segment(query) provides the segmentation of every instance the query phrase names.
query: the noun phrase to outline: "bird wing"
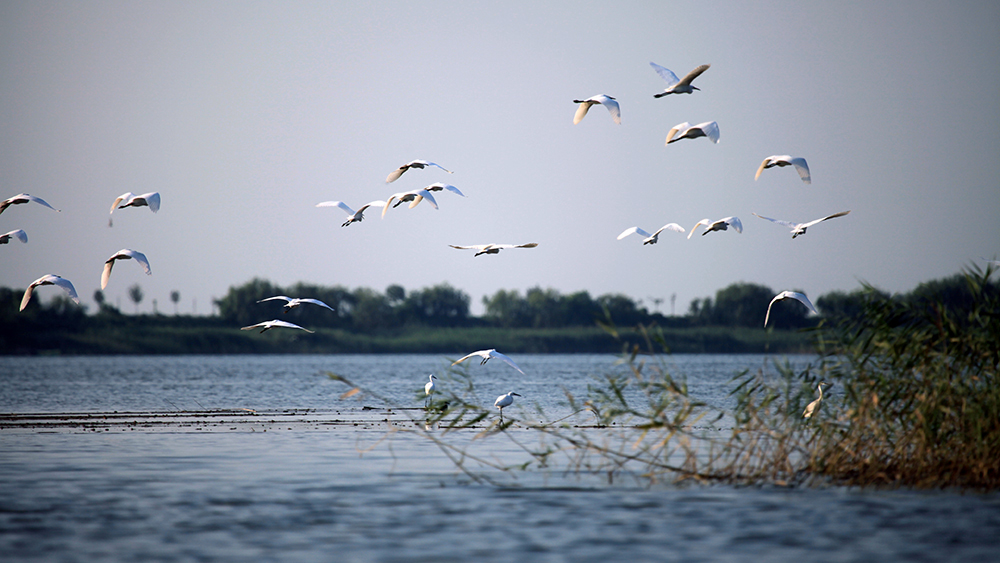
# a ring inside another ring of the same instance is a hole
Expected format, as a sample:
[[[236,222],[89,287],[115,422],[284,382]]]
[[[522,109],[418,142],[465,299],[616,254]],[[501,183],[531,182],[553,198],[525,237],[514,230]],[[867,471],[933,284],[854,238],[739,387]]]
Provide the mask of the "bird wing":
[[[16,237],[23,243],[28,243],[28,238],[25,231],[22,229],[17,229],[9,232],[2,236],[6,237]]]
[[[399,199],[403,194],[393,194],[386,200],[381,214],[381,218],[383,218],[390,207],[391,202],[395,199]]]
[[[714,120],[709,122],[701,123],[696,127],[699,129],[710,139],[717,144],[720,138],[720,134],[718,124]]]
[[[691,229],[688,235],[687,239],[691,238],[698,226],[703,226],[707,227],[711,224],[709,219],[705,218],[696,223]]]
[[[325,201],[317,204],[316,207],[338,207],[348,214],[353,216],[356,212],[348,206],[348,205],[341,201]]]
[[[752,212],[752,214],[758,217],[780,225],[785,226],[789,228],[795,229],[799,226],[795,224],[788,221],[780,220],[775,219],[763,216]]]
[[[704,64],[694,69],[687,74],[684,78],[679,81],[678,86],[689,86],[693,80],[699,76],[708,69],[712,65],[708,64]]]
[[[818,312],[806,295],[802,293],[789,291],[785,291],[785,296],[791,298],[796,299],[804,305],[811,311],[816,314],[818,314]]]
[[[441,183],[436,183],[427,187],[428,191],[431,191],[430,188],[435,187],[438,189],[442,189],[450,191],[459,195],[463,197],[467,197],[459,189],[452,185]]]
[[[755,177],[755,181],[758,179],[762,172],[766,167],[773,157],[768,157],[763,160],[756,173]]]
[[[668,88],[672,87],[680,81],[676,75],[670,70],[654,63],[650,61],[650,65],[657,73],[661,78],[667,82]]]
[[[676,223],[668,223],[651,235],[646,234],[645,236],[656,236],[660,234],[663,230],[668,230],[681,233],[685,232],[684,228]]]
[[[522,374],[522,375],[526,375],[524,371],[509,357],[494,350],[489,352],[488,356],[500,359],[508,364]]]
[[[851,210],[847,210],[849,211],[839,212],[801,225],[799,226],[803,228],[807,228],[811,226],[829,219],[840,217],[849,214]]]
[[[605,95],[604,98],[601,102],[608,110],[611,116],[615,123],[620,125],[621,123],[620,107],[617,101]]]
[[[535,243],[531,242],[533,243],[528,243],[517,245],[501,245],[508,248],[533,248],[538,246],[538,243]],[[500,245],[494,245],[497,246],[502,246]]]
[[[438,164],[432,162],[424,161],[419,161],[426,166],[434,166],[450,174],[454,173]]]
[[[807,184],[811,184],[811,177],[807,162],[804,158],[800,157],[790,159],[790,162],[795,168],[803,182]]]
[[[261,327],[265,326],[269,323],[265,322],[261,322],[253,325],[243,327],[242,326],[240,330],[250,330]]]
[[[280,296],[275,296],[259,300],[256,302],[258,303],[275,300],[283,300],[287,302],[291,302],[292,298],[282,295],[278,295]]]
[[[358,213],[362,213],[370,207],[382,207],[386,206],[387,201],[376,200],[371,202],[367,203],[360,208],[359,207]]]
[[[79,304],[80,301],[74,286],[69,280],[55,275],[49,275],[45,283],[55,285],[61,287],[75,303]]]
[[[408,207],[411,209],[420,203],[425,198],[430,202],[435,209],[439,209],[438,205],[434,197],[427,189],[422,189],[411,192],[415,196],[413,200]]]
[[[742,233],[743,227],[741,220],[737,217],[733,216],[734,217],[728,217],[722,220],[723,221],[735,228],[738,233]]]
[[[665,144],[671,144],[672,140],[677,134],[690,128],[690,122],[684,122],[683,123],[676,125],[672,128],[670,130],[667,135]]]
[[[618,234],[617,240],[620,240],[629,235],[636,233],[644,237],[648,237],[652,236],[652,235],[639,227],[635,226],[625,230],[619,236]]]
[[[324,307],[334,312],[334,309],[320,300],[312,298],[302,298],[298,300],[301,302],[309,303]]]
[[[119,255],[117,254],[113,256],[106,261],[102,272],[101,283],[101,289],[104,290],[108,283],[112,270],[114,263]]]
[[[593,102],[585,100],[580,102],[577,110],[575,114],[573,123],[578,124],[587,114]]]
[[[60,211],[52,206],[44,200],[38,197],[27,194],[23,194],[23,196],[30,201],[33,201],[56,211]]]
[[[160,207],[160,194],[157,192],[149,192],[151,193],[142,194],[139,198],[143,199],[146,203],[150,209],[154,213],[158,211]]]
[[[454,366],[474,356],[479,356],[485,358],[489,357],[491,350],[480,350],[468,354],[459,359],[455,361],[450,365]]]
[[[273,320],[266,323],[262,323],[255,326],[260,326],[265,324],[269,324],[271,328],[275,327],[279,327],[292,328],[307,331],[305,332],[313,333],[314,331],[309,330],[302,327],[293,323],[288,322],[280,320]]]
[[[451,247],[457,249],[466,249],[483,250],[492,245],[471,245],[467,246],[453,245],[448,245]]]
[[[126,201],[130,199],[135,196],[131,192],[127,192],[116,198],[111,207],[110,213],[108,214],[113,214],[113,212],[118,206],[122,201]]]
[[[405,165],[401,166],[389,174],[386,179],[386,183],[391,183],[398,179],[409,167],[409,163]]]
[[[143,268],[146,275],[151,275],[150,265],[147,258],[143,253],[129,249],[125,249],[120,252],[127,254],[137,261]]]

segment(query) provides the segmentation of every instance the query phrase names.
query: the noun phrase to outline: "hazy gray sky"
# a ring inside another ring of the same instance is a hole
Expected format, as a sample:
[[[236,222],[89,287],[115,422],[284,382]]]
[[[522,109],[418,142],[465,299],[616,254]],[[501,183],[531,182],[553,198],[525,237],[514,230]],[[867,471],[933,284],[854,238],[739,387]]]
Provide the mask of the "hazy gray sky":
[[[299,282],[383,289],[394,282],[412,290],[445,281],[469,293],[478,314],[481,297],[501,289],[554,288],[562,292],[623,293],[638,299],[677,297],[677,311],[733,282],[748,281],[816,296],[834,289],[851,290],[863,279],[893,292],[1000,253],[1000,9],[996,2],[696,2],[341,2],[3,2],[0,9],[0,199],[28,191],[63,211],[58,214],[35,204],[13,206],[0,215],[0,233],[23,227],[30,243],[0,246],[0,286],[23,288],[46,272],[68,277],[90,305],[106,258],[125,247],[146,253],[154,275],[147,277],[133,261],[117,265],[105,294],[131,312],[126,289],[138,281],[147,293],[141,309],[171,312],[170,290],[182,292],[181,311],[210,312],[210,300],[256,276],[284,285]],[[354,206],[438,181],[452,183],[469,197],[441,192],[439,207],[398,208],[342,229],[343,212],[313,206],[323,200],[343,200]],[[615,236],[635,224],[651,231],[670,221],[684,226],[739,215],[746,229],[692,237],[666,232],[655,247]],[[698,79],[699,93],[653,98],[666,85],[648,64],[652,61],[683,75],[703,62],[713,66]],[[676,123],[717,120],[722,141],[686,140],[664,147],[667,131]],[[814,179],[805,186],[791,168],[769,170],[753,181],[760,160],[774,153],[804,156]],[[621,102],[620,127],[598,106],[576,126],[572,100],[604,93]],[[756,218],[750,212],[799,222],[850,209],[850,216],[826,222],[793,241],[786,229]],[[107,227],[112,200],[125,191],[162,193],[160,213],[143,208],[117,211]],[[538,248],[477,257],[446,245],[539,242]],[[413,159],[428,159],[454,171],[416,170],[387,185],[386,174]]]

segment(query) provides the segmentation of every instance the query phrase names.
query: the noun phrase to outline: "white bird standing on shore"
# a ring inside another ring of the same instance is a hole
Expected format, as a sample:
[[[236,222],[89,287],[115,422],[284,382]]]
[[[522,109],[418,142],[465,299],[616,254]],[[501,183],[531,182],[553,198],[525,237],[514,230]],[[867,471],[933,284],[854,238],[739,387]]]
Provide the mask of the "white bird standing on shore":
[[[474,356],[482,357],[481,366],[488,362],[492,358],[496,358],[504,361],[523,375],[526,375],[521,368],[514,363],[512,359],[505,355],[496,351],[495,349],[490,349],[486,350],[480,350],[469,354],[453,362],[452,366],[456,365]]]
[[[691,85],[692,81],[708,69],[712,65],[704,64],[699,66],[688,73],[683,79],[679,79],[673,72],[666,68],[651,62],[650,66],[667,82],[668,86],[663,92],[654,95],[654,98],[659,98],[671,94],[690,94],[695,90],[701,90]]]
[[[683,139],[694,139],[700,137],[706,137],[715,143],[719,143],[720,133],[717,122],[713,121],[709,121],[692,126],[687,121],[674,126],[668,133],[665,144],[668,145]]]
[[[753,215],[771,222],[777,224],[790,228],[793,239],[806,233],[807,228],[819,223],[830,219],[844,216],[850,213],[850,209],[849,211],[840,212],[812,221],[805,223],[794,223],[787,221],[770,218],[753,213]]]
[[[423,199],[427,199],[435,209],[439,209],[435,199],[427,189],[420,189],[397,193],[392,195],[387,199],[382,211],[382,217],[383,219],[393,200],[398,200],[396,204],[391,206],[394,208],[405,202],[411,202],[408,208],[412,208],[419,204]]]
[[[435,385],[434,380],[438,379],[434,376],[436,375],[430,374],[428,383],[426,383],[424,387],[426,395],[431,395],[435,390]]]
[[[651,234],[637,226],[627,229],[617,236],[617,240],[620,240],[634,233],[639,235],[645,237],[642,242],[644,245],[657,243],[659,234],[664,230],[668,230],[681,233],[685,232],[684,228],[676,223],[668,223],[653,233]]]
[[[797,300],[807,307],[811,311],[816,314],[818,314],[818,312],[808,298],[802,293],[787,291],[783,291],[778,294],[770,301],[765,318],[764,325],[766,327],[768,323],[770,313],[772,305],[776,302],[787,298],[791,298]]]
[[[352,209],[342,201],[326,201],[318,203],[315,207],[338,207],[348,214],[345,221],[342,225],[343,228],[355,222],[361,222],[364,218],[364,212],[370,207],[385,207],[386,201],[377,200],[367,203],[356,211]]]
[[[503,415],[502,417],[503,408],[508,406],[513,403],[513,396],[521,397],[522,396],[512,391],[498,397],[493,405],[498,408],[500,412],[500,419],[501,425],[503,422]]]
[[[778,167],[794,166],[802,181],[807,184],[811,184],[811,176],[806,159],[799,157],[792,157],[789,155],[773,155],[764,159],[757,171],[755,177],[755,182],[759,177],[763,170]]]
[[[305,303],[317,305],[328,309],[334,312],[334,309],[320,300],[311,298],[292,298],[282,295],[262,299],[257,301],[258,304],[266,301],[279,300],[287,301],[283,307],[283,312],[286,313],[290,310],[296,308]]]
[[[313,333],[315,332],[289,322],[278,320],[271,320],[240,328],[243,330],[251,330],[257,328],[263,327],[260,333],[263,333],[273,328],[283,327],[303,330],[309,333]]]
[[[28,238],[25,231],[21,229],[17,229],[8,232],[0,236],[0,244],[7,244],[14,236],[18,239],[23,243],[28,243]]]
[[[821,403],[823,396],[823,391],[822,387],[829,384],[823,381],[820,381],[817,386],[819,397],[813,401],[809,403],[803,413],[803,418],[811,418],[819,407]]]
[[[742,233],[743,228],[741,220],[736,216],[724,218],[713,222],[706,218],[701,220],[692,227],[687,237],[689,240],[699,226],[705,226],[706,230],[702,234],[702,236],[714,231],[726,231],[730,225],[739,233]]]
[[[32,282],[26,290],[23,296],[20,306],[20,311],[24,310],[28,304],[32,296],[34,287],[48,285],[55,285],[61,287],[76,304],[80,303],[76,290],[72,283],[68,280],[59,276],[53,275],[45,275]]]
[[[122,260],[135,259],[143,268],[147,276],[152,274],[149,263],[146,257],[143,253],[126,248],[119,251],[106,260],[103,270],[101,280],[101,290],[105,289],[108,283],[112,270],[114,264],[116,260]]]
[[[21,193],[0,202],[0,214],[11,205],[24,204],[31,202],[35,202],[58,212],[62,211],[57,209],[56,209],[39,197],[33,196],[26,193]]]
[[[532,243],[534,242],[517,245],[509,244],[493,244],[471,245],[466,246],[458,245],[448,245],[451,247],[457,249],[470,249],[477,250],[474,256],[478,256],[484,254],[498,254],[502,249],[517,248],[534,248],[538,246],[538,243]]]
[[[615,123],[621,125],[620,107],[615,98],[603,94],[601,95],[596,95],[584,100],[574,100],[573,102],[579,104],[578,108],[575,114],[573,123],[578,124],[586,115],[592,105],[600,104],[606,107]]]
[[[435,163],[423,160],[414,160],[401,166],[387,176],[386,183],[391,183],[398,179],[401,175],[411,168],[423,169],[428,166],[433,166],[441,169],[450,174],[454,173]]]

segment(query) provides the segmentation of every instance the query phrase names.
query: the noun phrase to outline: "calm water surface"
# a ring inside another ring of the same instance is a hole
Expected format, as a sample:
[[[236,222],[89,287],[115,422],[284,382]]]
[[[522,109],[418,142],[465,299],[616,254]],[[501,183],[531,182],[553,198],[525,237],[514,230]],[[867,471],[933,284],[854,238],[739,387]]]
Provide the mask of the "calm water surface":
[[[474,482],[462,474],[428,441],[402,433],[385,442],[385,426],[229,422],[227,418],[214,424],[175,425],[152,429],[128,427],[0,428],[0,553],[4,561],[355,561],[614,561],[628,558],[653,561],[1000,561],[1000,499],[995,495],[894,491],[740,489],[729,487],[658,487],[647,489],[555,474],[500,475],[505,487]],[[0,413],[64,413],[163,412],[249,408],[260,412],[309,411],[315,420],[360,415],[362,405],[383,406],[373,397],[338,399],[346,387],[323,374],[330,371],[350,378],[400,405],[421,405],[417,392],[430,372],[442,374],[448,360],[437,356],[233,356],[217,357],[0,358]],[[515,356],[528,378],[497,362],[469,368],[487,405],[500,393],[514,389],[555,417],[568,410],[563,391],[582,396],[591,377],[613,371],[614,356]],[[739,370],[764,366],[762,356],[678,356],[668,359],[671,372],[686,377],[694,395],[719,407],[728,407],[727,382]],[[524,456],[500,436],[475,443],[476,452],[510,464]]]

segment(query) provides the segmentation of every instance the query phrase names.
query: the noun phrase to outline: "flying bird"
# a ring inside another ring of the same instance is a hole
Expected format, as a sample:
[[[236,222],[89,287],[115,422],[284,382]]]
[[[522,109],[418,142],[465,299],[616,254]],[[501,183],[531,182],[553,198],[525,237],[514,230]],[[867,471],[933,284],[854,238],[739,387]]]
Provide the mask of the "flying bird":
[[[534,248],[538,246],[538,243],[526,243],[518,245],[508,244],[489,244],[464,246],[456,245],[448,245],[451,247],[457,249],[471,249],[478,250],[474,256],[478,256],[482,254],[498,254],[502,249],[515,248]]]
[[[114,264],[116,260],[122,260],[135,259],[143,268],[147,276],[152,274],[149,263],[146,257],[143,253],[129,249],[122,249],[106,260],[101,279],[101,290],[105,289],[108,283]]]
[[[386,201],[377,200],[367,203],[356,211],[352,209],[342,201],[326,201],[318,203],[315,207],[338,207],[347,213],[346,221],[342,225],[343,228],[355,222],[361,222],[364,218],[364,212],[370,207],[385,207]]]
[[[21,193],[0,202],[0,213],[7,209],[10,205],[25,204],[33,201],[58,212],[62,210],[56,209],[39,197],[33,196],[26,193]]]
[[[286,302],[283,307],[283,312],[286,313],[290,310],[296,308],[305,303],[317,305],[328,309],[334,311],[332,307],[319,300],[311,298],[292,298],[282,295],[267,298],[257,301],[258,304],[266,301],[279,300],[283,300]]]
[[[28,243],[28,238],[25,231],[21,229],[17,229],[8,232],[0,236],[0,244],[6,244],[10,241],[12,237],[16,237],[18,239],[23,243]]]
[[[452,366],[460,363],[474,356],[478,356],[482,358],[481,365],[483,365],[493,358],[499,359],[505,362],[515,369],[523,375],[527,375],[512,361],[514,360],[492,348],[487,350],[480,350],[469,354],[453,362]]]
[[[821,403],[823,396],[823,391],[822,387],[829,384],[823,381],[820,381],[817,386],[817,389],[819,393],[819,397],[813,401],[809,403],[803,413],[803,418],[811,418],[816,411],[819,407]]]
[[[116,198],[111,207],[109,215],[113,213],[117,209],[123,209],[127,207],[136,207],[147,206],[155,213],[160,209],[160,194],[157,192],[151,192],[138,195],[127,192]],[[108,226],[112,226],[112,221],[109,216]]]
[[[799,301],[814,313],[818,314],[818,312],[808,298],[802,293],[787,291],[783,291],[778,294],[770,301],[765,318],[764,325],[766,327],[769,319],[769,315],[773,304],[778,301],[788,298],[794,299]]]
[[[798,157],[792,157],[789,155],[773,155],[764,159],[757,171],[755,177],[757,181],[763,170],[776,167],[794,166],[803,182],[807,184],[811,184],[811,177],[807,162],[804,158]]]
[[[493,405],[498,408],[500,412],[500,420],[502,425],[503,420],[502,416],[503,408],[507,407],[513,403],[513,396],[521,397],[522,396],[512,391],[498,397]]]
[[[690,94],[695,90],[701,90],[691,85],[692,81],[708,69],[712,65],[708,64],[701,65],[688,73],[683,79],[679,79],[673,72],[666,68],[650,62],[650,66],[667,82],[668,86],[663,92],[654,95],[654,98],[659,98],[671,94]]]
[[[260,333],[262,333],[274,328],[282,327],[303,330],[309,333],[313,333],[315,332],[289,322],[278,320],[271,320],[240,328],[243,330],[254,330],[252,329],[263,327]]]
[[[441,169],[450,174],[454,173],[435,163],[422,160],[414,160],[401,166],[387,176],[386,183],[390,183],[395,181],[404,173],[411,168],[415,168],[422,169],[428,166],[433,166]]]
[[[615,98],[605,95],[596,95],[592,97],[584,100],[573,100],[574,103],[580,104],[575,114],[574,120],[574,124],[578,124],[585,116],[588,112],[591,106],[595,104],[600,104],[606,107],[615,123],[621,125],[620,107]]]
[[[790,228],[793,239],[800,235],[805,235],[807,228],[824,221],[830,219],[844,216],[850,213],[850,209],[849,211],[840,212],[812,221],[805,223],[794,223],[787,221],[769,218],[753,213],[753,215],[771,222],[777,224]]]
[[[684,122],[673,127],[668,133],[665,144],[667,145],[685,138],[692,139],[705,136],[715,143],[719,143],[720,134],[718,124],[714,121],[710,121],[691,126],[688,122]]]
[[[731,225],[738,233],[742,233],[743,227],[741,220],[736,216],[724,218],[713,222],[706,218],[701,220],[692,227],[687,237],[689,240],[699,226],[705,226],[706,230],[702,234],[702,236],[714,231],[726,231]]]
[[[61,287],[76,304],[80,303],[77,293],[72,283],[68,280],[59,276],[53,275],[45,275],[32,282],[26,290],[23,296],[20,306],[20,311],[24,310],[31,299],[34,287],[49,285],[55,285]]]
[[[408,208],[412,208],[419,204],[423,199],[427,199],[435,209],[439,209],[435,199],[427,189],[420,189],[392,194],[386,201],[381,216],[383,218],[393,201],[398,200],[392,207],[394,208],[405,202],[410,202]]]
[[[438,191],[447,190],[457,194],[463,197],[467,197],[459,189],[452,185],[451,185],[438,182],[427,186],[423,189],[432,192],[436,192]]]
[[[655,232],[651,234],[644,230],[636,226],[625,230],[616,239],[620,240],[631,234],[635,233],[645,237],[643,241],[643,245],[652,244],[656,244],[660,233],[665,230],[668,230],[681,233],[685,232],[684,228],[675,223],[670,223],[665,225]]]

